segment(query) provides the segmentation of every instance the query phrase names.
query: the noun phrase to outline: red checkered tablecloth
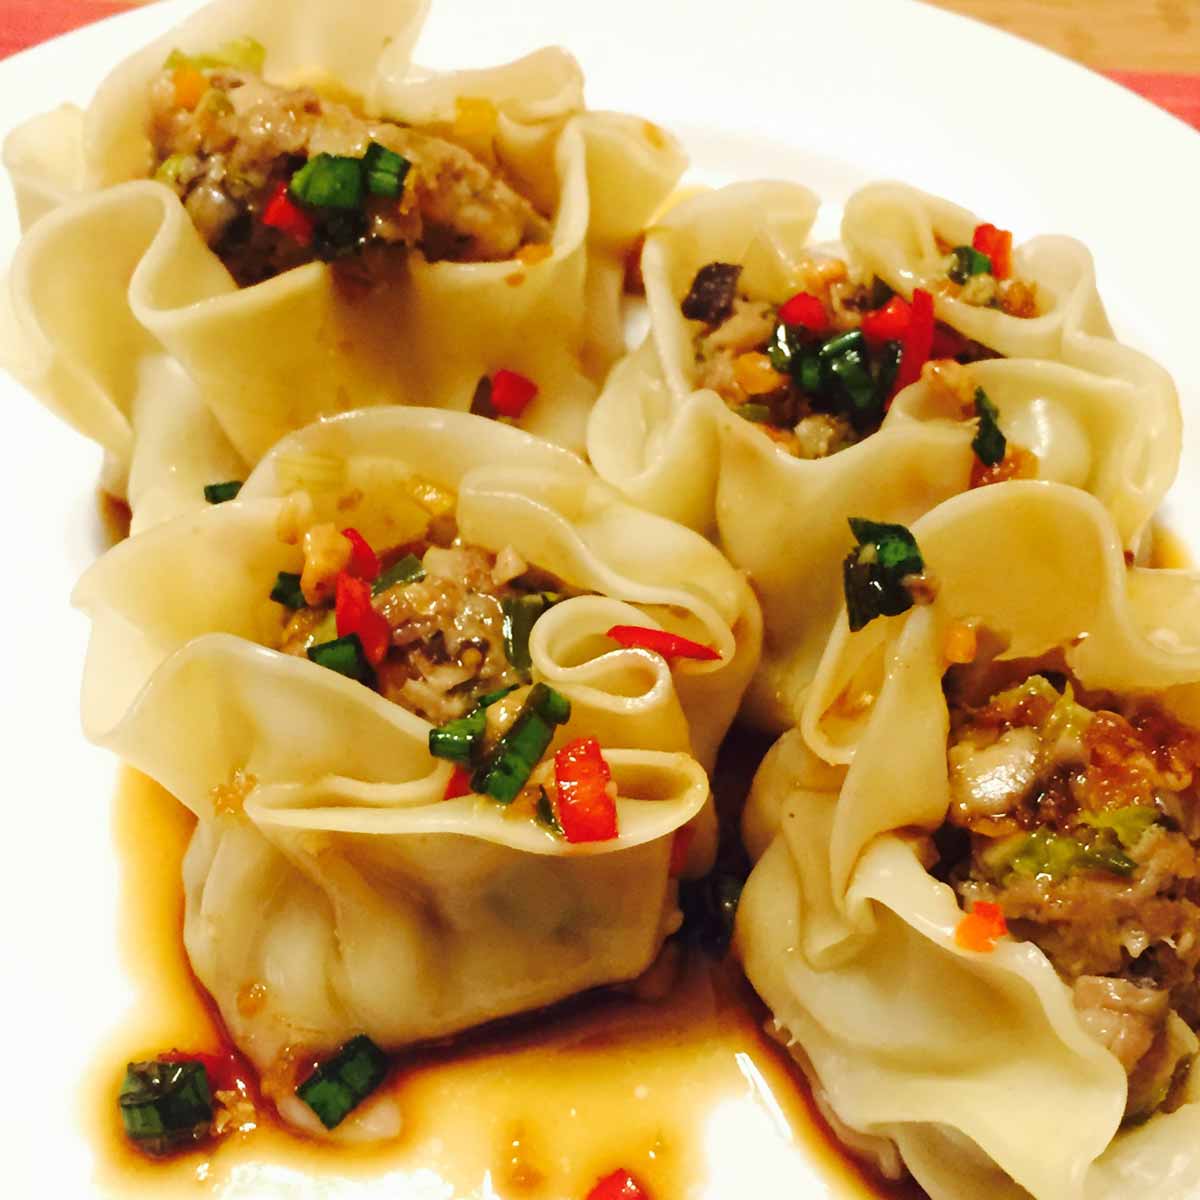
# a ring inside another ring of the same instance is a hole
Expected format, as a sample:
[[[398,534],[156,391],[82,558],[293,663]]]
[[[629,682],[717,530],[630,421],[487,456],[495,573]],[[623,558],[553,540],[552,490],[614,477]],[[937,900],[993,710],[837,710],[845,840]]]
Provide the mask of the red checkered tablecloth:
[[[147,0],[0,0],[0,57],[6,56],[70,30],[136,6]],[[1107,75],[1200,129],[1200,75],[1139,71],[1109,70]]]

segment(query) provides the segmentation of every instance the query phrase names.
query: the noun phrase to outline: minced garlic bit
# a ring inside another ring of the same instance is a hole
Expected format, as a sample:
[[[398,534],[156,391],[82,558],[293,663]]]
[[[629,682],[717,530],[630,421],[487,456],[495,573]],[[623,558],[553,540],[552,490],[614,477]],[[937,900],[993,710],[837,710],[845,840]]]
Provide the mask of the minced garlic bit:
[[[939,359],[926,362],[921,369],[921,381],[939,398],[956,403],[969,410],[969,416],[975,416],[974,401],[976,385],[969,368],[952,359]]]
[[[229,782],[213,786],[210,790],[210,797],[215,812],[219,815],[237,815],[243,811],[245,799],[257,785],[257,777],[241,768],[236,768],[232,774]]]
[[[218,1137],[232,1132],[249,1133],[254,1131],[258,1122],[258,1114],[252,1101],[243,1091],[230,1089],[217,1089],[214,1094],[215,1108],[212,1125],[212,1133]]]

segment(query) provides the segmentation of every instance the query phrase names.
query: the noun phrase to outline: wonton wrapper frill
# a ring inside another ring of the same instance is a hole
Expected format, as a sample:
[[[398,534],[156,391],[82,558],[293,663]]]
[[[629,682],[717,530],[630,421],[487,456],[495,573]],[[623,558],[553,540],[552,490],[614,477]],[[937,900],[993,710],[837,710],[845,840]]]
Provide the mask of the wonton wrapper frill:
[[[81,581],[75,599],[94,619],[83,696],[85,731],[178,796],[201,820],[186,863],[186,945],[197,975],[216,999],[236,1041],[267,1071],[287,1045],[328,1049],[361,1030],[389,1048],[450,1033],[642,972],[677,918],[668,871],[672,831],[691,821],[696,829],[687,873],[707,870],[715,849],[715,827],[705,774],[755,665],[760,628],[756,604],[744,580],[699,535],[629,506],[570,454],[498,423],[462,414],[399,408],[350,413],[287,438],[251,477],[238,500],[154,528],[111,550]],[[303,498],[283,495],[290,470],[323,475],[329,488],[309,491],[317,520],[335,514],[382,547],[419,536],[429,516],[413,498],[412,477],[455,491],[462,537],[497,551],[506,546],[590,594],[563,601],[539,620],[530,639],[533,673],[571,700],[573,715],[554,742],[598,736],[618,782],[620,837],[612,842],[573,847],[485,799],[442,800],[452,766],[428,755],[428,722],[335,673],[256,644],[278,634],[281,610],[267,596],[278,570],[299,570],[302,552],[277,536]],[[617,623],[660,624],[717,646],[722,662],[669,664],[645,650],[615,648],[603,633]],[[255,780],[238,812],[213,797],[240,769]],[[268,1002],[251,1017],[238,1008],[238,992],[257,981],[268,984]],[[285,1116],[299,1123],[304,1110],[285,1102]]]
[[[640,504],[712,535],[732,562],[749,573],[763,607],[765,634],[762,664],[747,696],[747,715],[756,723],[779,731],[794,723],[798,701],[811,678],[841,604],[841,562],[848,548],[847,518],[855,515],[907,524],[970,485],[975,427],[918,383],[898,396],[879,432],[823,460],[800,460],[779,449],[754,425],[731,412],[714,392],[697,390],[691,343],[698,325],[683,318],[678,306],[698,268],[711,261],[744,262],[741,287],[753,297],[783,298],[800,286],[796,272],[816,210],[813,194],[792,184],[736,184],[674,208],[648,235],[642,262],[653,329],[644,346],[615,368],[592,414],[588,452],[599,473]],[[970,369],[1000,410],[1000,425],[1012,440],[1039,455],[1039,477],[1090,490],[1111,510],[1127,547],[1136,548],[1141,532],[1174,478],[1181,443],[1177,395],[1168,375],[1147,358],[1119,344],[1078,331],[1064,318],[1057,336],[1072,362],[1011,359],[979,363]]]
[[[685,162],[676,142],[648,123],[616,114],[583,112],[579,67],[565,52],[548,48],[496,69],[435,74],[412,67],[409,56],[425,13],[422,3],[306,0],[281,8],[268,0],[225,1],[204,10],[115,70],[84,115],[61,110],[12,135],[5,153],[29,231],[18,250],[11,277],[12,352],[5,365],[62,418],[102,445],[114,461],[109,483],[119,492],[139,431],[144,361],[165,352],[181,363],[237,452],[252,465],[283,435],[324,415],[372,404],[405,403],[467,409],[480,376],[506,367],[535,379],[541,391],[522,417],[524,428],[578,450],[597,378],[620,351],[619,307],[623,249],[670,191]],[[392,279],[364,295],[340,286],[331,267],[317,261],[241,290],[198,233],[173,191],[144,178],[149,166],[145,128],[149,82],[173,46],[198,53],[247,34],[267,46],[267,78],[280,83],[323,79],[362,91],[366,112],[442,130],[453,123],[456,98],[489,99],[499,114],[492,150],[501,171],[552,217],[551,254],[539,262],[430,263],[414,251]]]
[[[1200,712],[1200,640],[1193,611],[1200,602],[1200,576],[1126,568],[1120,538],[1103,508],[1087,494],[1052,484],[1021,481],[955,498],[913,528],[940,589],[934,602],[897,618],[879,619],[852,636],[841,621],[805,703],[804,722],[773,747],[754,782],[744,821],[745,840],[757,862],[742,898],[735,941],[748,975],[772,1011],[780,1035],[811,1068],[838,1119],[864,1136],[894,1140],[908,1167],[935,1200],[978,1194],[1012,1200],[1118,1200],[1136,1189],[1162,1200],[1185,1200],[1200,1183],[1200,1102],[1118,1133],[1126,1102],[1126,1075],[1117,1059],[1086,1033],[1076,1016],[1070,991],[1036,945],[1003,938],[988,955],[963,951],[954,938],[962,913],[954,893],[922,867],[920,833],[940,827],[949,806],[946,749],[950,721],[942,690],[944,635],[951,624],[969,618],[1009,640],[1002,658],[1038,657],[1060,648],[1084,686],[1155,695],[1187,719]]]

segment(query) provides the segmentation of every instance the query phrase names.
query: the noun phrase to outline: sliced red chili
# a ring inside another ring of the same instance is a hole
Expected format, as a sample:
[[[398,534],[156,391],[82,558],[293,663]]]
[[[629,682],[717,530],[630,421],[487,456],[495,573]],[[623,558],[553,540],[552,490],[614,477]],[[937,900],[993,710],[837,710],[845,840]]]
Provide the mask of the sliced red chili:
[[[893,390],[893,396],[919,379],[922,367],[929,360],[932,348],[934,327],[934,311],[932,294],[920,288],[914,290],[911,303],[911,319],[904,333],[899,367]]]
[[[961,355],[965,353],[968,347],[968,342],[960,333],[943,324],[939,323],[935,325],[930,355],[931,359],[956,359]]]
[[[538,393],[538,387],[533,381],[513,371],[503,369],[496,372],[491,378],[491,405],[499,415],[514,418],[520,417],[525,409]]]
[[[363,536],[354,527],[341,530],[343,536],[351,542],[352,552],[347,571],[356,578],[372,582],[381,574],[380,560]]]
[[[803,327],[814,333],[819,334],[826,332],[831,324],[823,302],[816,296],[806,292],[801,292],[794,295],[779,307],[778,314],[779,320],[786,325]]]
[[[579,843],[612,840],[618,833],[618,820],[615,802],[607,789],[611,779],[611,771],[601,752],[600,744],[593,736],[576,740],[564,746],[555,753],[556,812],[566,840],[571,843]]]
[[[996,940],[1006,935],[1008,931],[1004,915],[999,905],[993,902],[977,901],[973,904],[971,912],[965,915],[958,924],[955,931],[956,941],[960,947],[977,952],[986,953],[994,950]]]
[[[991,260],[993,276],[997,279],[1005,279],[1011,277],[1012,267],[1012,233],[988,223],[981,223],[974,231],[972,243],[974,249],[988,256]]]
[[[443,799],[448,800],[470,794],[472,789],[470,785],[471,773],[464,767],[460,765],[455,765],[446,786]]]
[[[678,658],[706,661],[720,660],[721,655],[715,648],[663,630],[627,625],[616,625],[608,630],[606,636],[623,646],[649,649],[667,659]]]
[[[649,1200],[649,1195],[629,1172],[623,1169],[619,1169],[599,1180],[588,1195],[587,1200]]]
[[[372,666],[377,666],[385,657],[391,641],[391,630],[385,618],[371,606],[371,585],[343,570],[336,578],[335,611],[338,638],[358,634],[365,655]]]
[[[312,217],[292,201],[288,193],[288,184],[281,181],[273,192],[264,210],[262,217],[263,224],[281,231],[303,245],[310,245],[314,237],[315,226]]]
[[[911,322],[912,310],[908,302],[898,295],[894,295],[880,308],[864,313],[861,326],[864,335],[868,341],[876,344],[902,340]]]

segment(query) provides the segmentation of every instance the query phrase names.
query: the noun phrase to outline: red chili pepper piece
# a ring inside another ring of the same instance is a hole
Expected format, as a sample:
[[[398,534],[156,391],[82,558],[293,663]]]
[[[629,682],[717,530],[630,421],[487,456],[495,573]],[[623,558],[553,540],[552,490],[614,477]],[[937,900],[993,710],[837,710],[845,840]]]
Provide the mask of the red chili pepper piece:
[[[460,797],[471,793],[470,781],[471,777],[470,772],[460,765],[455,765],[447,784],[443,799],[448,800]]]
[[[593,736],[576,740],[560,748],[555,755],[556,811],[566,839],[569,843],[577,843],[612,840],[619,833],[615,801],[607,789],[611,779],[610,768],[602,755],[599,743]]]
[[[894,295],[882,307],[868,312],[863,315],[861,327],[864,335],[870,343],[879,343],[902,340],[909,327],[912,317],[912,307],[900,295]]]
[[[503,369],[496,372],[491,378],[491,405],[498,415],[516,418],[520,417],[527,406],[538,394],[538,387],[533,381],[513,371]]]
[[[1005,279],[1011,276],[1012,268],[1012,233],[987,223],[981,223],[974,231],[972,243],[974,249],[988,256],[992,264],[992,274],[997,279]]]
[[[806,292],[801,292],[794,295],[779,307],[778,314],[779,320],[788,326],[801,326],[816,334],[826,333],[830,325],[830,320],[823,303],[817,296]]]
[[[643,1189],[629,1172],[623,1169],[618,1169],[600,1180],[588,1194],[587,1200],[649,1200],[648,1193]]]
[[[893,390],[893,396],[919,379],[922,367],[929,360],[932,348],[934,325],[933,295],[923,289],[914,289],[911,303],[911,319],[902,339],[902,346],[899,367]]]
[[[340,532],[352,543],[352,554],[347,570],[352,576],[369,582],[375,580],[381,572],[381,564],[376,554],[360,533],[355,528],[346,528]]]
[[[668,659],[679,658],[706,661],[720,660],[721,655],[716,649],[666,631],[643,627],[624,625],[616,625],[607,630],[606,636],[625,647],[636,647],[648,649]]]
[[[335,614],[338,638],[356,634],[359,638],[370,665],[377,666],[385,657],[391,641],[391,630],[386,619],[372,608],[370,585],[343,570],[336,578]]]
[[[957,944],[962,948],[984,953],[991,952],[997,939],[1006,935],[1008,931],[1006,921],[1000,906],[994,902],[976,901],[973,905],[971,912],[963,917],[956,928],[955,935]]]
[[[675,830],[672,841],[670,858],[669,873],[670,877],[679,877],[685,869],[691,845],[694,840],[695,830],[692,826],[684,826]]]
[[[198,1062],[204,1065],[211,1092],[236,1090],[239,1083],[249,1077],[249,1072],[235,1053],[230,1050],[219,1054],[203,1052],[187,1052],[174,1049],[160,1056],[160,1061],[176,1063],[185,1062]]]
[[[938,323],[935,327],[930,355],[931,359],[952,359],[957,358],[967,350],[968,346],[967,340],[961,334],[947,326]]]
[[[309,245],[313,240],[315,227],[312,217],[290,199],[287,182],[280,182],[274,191],[264,210],[262,218],[263,224],[287,234],[303,245]]]

